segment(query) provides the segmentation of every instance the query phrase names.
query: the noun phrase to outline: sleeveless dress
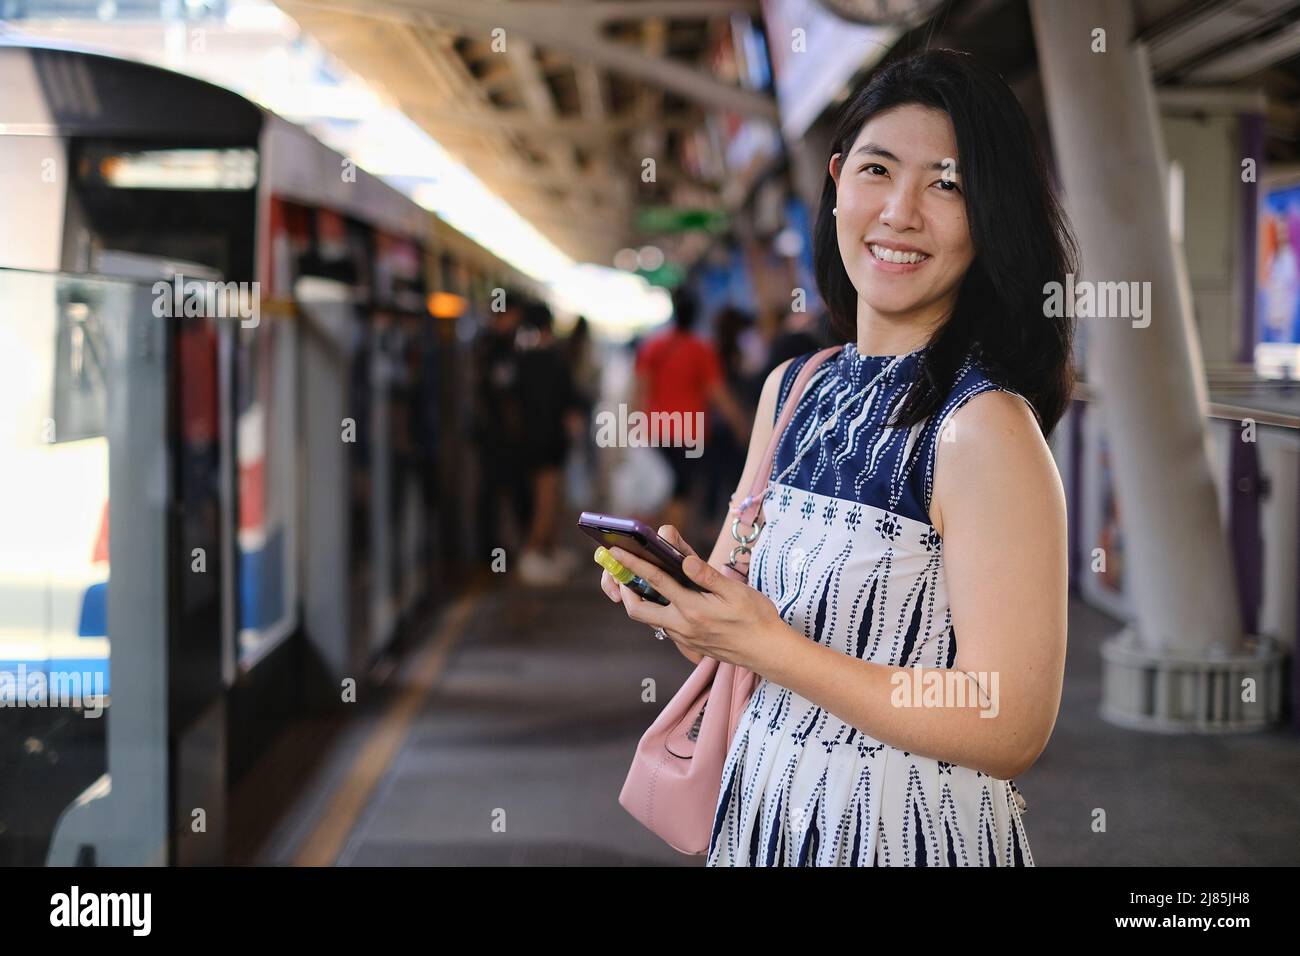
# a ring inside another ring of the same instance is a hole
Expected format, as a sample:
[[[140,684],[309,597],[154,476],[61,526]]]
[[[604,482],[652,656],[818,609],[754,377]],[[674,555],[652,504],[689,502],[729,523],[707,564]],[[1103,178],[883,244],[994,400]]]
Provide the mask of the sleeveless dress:
[[[814,374],[803,396],[789,396],[797,371],[812,355],[796,357],[783,376],[777,414],[788,399],[799,403],[775,456],[772,491],[763,508],[765,523],[751,556],[749,583],[771,598],[786,623],[813,640],[859,658],[898,667],[952,668],[958,650],[946,592],[941,538],[928,519],[936,445],[947,419],[975,395],[993,389],[1012,391],[992,381],[972,356],[963,364],[942,410],[909,430],[886,426],[918,371],[925,349],[902,356],[862,356],[851,342]],[[1020,812],[1024,805],[1014,784],[975,770],[902,751],[870,737],[792,691],[761,677],[737,728],[724,767],[706,863],[710,866],[1033,866]],[[873,388],[853,397],[883,371]]]

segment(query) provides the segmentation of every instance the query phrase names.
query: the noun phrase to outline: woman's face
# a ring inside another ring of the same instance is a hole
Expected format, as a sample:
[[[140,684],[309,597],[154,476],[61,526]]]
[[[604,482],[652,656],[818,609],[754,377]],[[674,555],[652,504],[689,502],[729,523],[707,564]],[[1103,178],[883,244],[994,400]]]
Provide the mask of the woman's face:
[[[915,312],[949,314],[961,282],[974,257],[952,124],[945,112],[913,104],[896,107],[875,115],[865,124],[845,157],[838,153],[831,158],[830,171],[836,183],[836,223],[838,243],[844,266],[862,302],[882,315],[905,316]]]

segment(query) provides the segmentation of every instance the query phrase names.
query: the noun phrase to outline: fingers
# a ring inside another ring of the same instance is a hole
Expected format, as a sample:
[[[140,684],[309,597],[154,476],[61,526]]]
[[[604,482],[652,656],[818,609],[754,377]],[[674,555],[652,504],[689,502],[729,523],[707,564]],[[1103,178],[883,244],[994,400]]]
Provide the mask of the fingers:
[[[677,604],[693,596],[689,590],[656,565],[618,547],[614,547],[611,552],[619,562],[646,581],[672,604]]]
[[[690,555],[683,563],[683,570],[689,578],[707,591],[716,594],[735,582],[725,576],[715,568],[695,555]]]
[[[664,524],[658,530],[658,534],[674,546],[677,550],[686,555],[695,555],[697,553],[684,539],[676,527],[668,524]]]
[[[645,599],[624,585],[619,585],[625,610],[631,620],[653,627],[663,626],[666,631],[682,631],[684,623],[680,614],[673,606],[665,607]]]
[[[621,603],[622,598],[619,585],[612,577],[608,571],[602,570],[600,585],[602,590],[613,603]]]

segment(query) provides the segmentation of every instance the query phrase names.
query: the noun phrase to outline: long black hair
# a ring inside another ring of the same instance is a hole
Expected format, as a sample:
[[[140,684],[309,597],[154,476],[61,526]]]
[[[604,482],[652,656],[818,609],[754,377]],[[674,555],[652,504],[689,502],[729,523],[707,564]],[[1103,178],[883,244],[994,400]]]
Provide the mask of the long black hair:
[[[1077,248],[1066,218],[1051,189],[1047,169],[1027,117],[1005,81],[968,54],[934,48],[887,65],[848,99],[839,114],[829,154],[840,153],[841,168],[857,136],[873,115],[911,103],[946,112],[954,128],[967,215],[975,255],[960,287],[954,312],[929,340],[919,367],[924,370],[894,417],[893,425],[906,428],[933,415],[946,400],[964,358],[972,352],[994,380],[1023,394],[1036,410],[1043,435],[1048,436],[1067,407],[1073,385],[1073,319],[1045,316],[1044,285],[1077,270]],[[819,291],[828,308],[834,333],[845,341],[856,340],[857,294],[841,258],[832,210],[836,202],[836,184],[827,171],[814,230],[814,265]]]

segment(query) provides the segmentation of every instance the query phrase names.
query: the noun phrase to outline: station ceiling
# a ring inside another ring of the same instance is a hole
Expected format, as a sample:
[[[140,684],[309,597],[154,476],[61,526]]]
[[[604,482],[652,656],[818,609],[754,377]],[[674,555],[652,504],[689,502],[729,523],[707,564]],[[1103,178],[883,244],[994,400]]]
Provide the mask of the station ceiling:
[[[562,250],[577,260],[610,264],[617,249],[636,242],[633,209],[651,204],[717,208],[722,183],[701,180],[671,160],[679,154],[675,140],[697,128],[709,111],[724,109],[777,120],[775,101],[713,74],[705,63],[712,34],[735,13],[761,16],[759,0],[600,0],[593,2],[529,0],[278,0],[278,5],[337,58],[396,101],[401,109]],[[655,182],[642,182],[642,160],[656,158]]]
[[[335,56],[374,85],[556,245],[576,260],[609,264],[617,248],[642,242],[633,229],[635,209],[656,204],[715,209],[723,204],[722,182],[703,180],[675,163],[680,137],[692,135],[709,113],[724,110],[776,120],[776,102],[708,69],[711,38],[732,14],[762,17],[759,0],[277,0],[278,4]],[[1133,0],[1136,37],[1148,45],[1153,71],[1164,102],[1197,102],[1205,89],[1252,88],[1269,96],[1270,150],[1283,162],[1297,158],[1296,108],[1300,101],[1300,4],[1293,0]],[[896,46],[896,53],[928,43],[959,46],[985,57],[1002,70],[1032,111],[1041,105],[1027,0],[944,0]],[[820,0],[844,13],[871,13],[878,0]],[[656,158],[657,181],[645,184],[640,175],[644,157]]]

